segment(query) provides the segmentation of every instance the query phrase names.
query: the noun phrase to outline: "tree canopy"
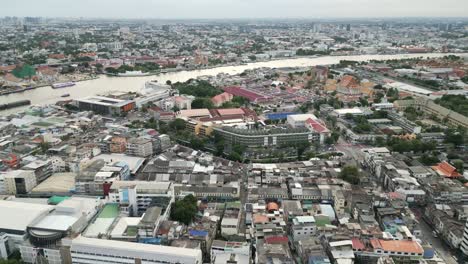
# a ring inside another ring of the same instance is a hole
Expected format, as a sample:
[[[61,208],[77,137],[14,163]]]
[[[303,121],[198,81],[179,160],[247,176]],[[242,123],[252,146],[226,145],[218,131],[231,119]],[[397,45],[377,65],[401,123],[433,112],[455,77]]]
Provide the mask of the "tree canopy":
[[[359,184],[360,182],[360,174],[358,168],[355,166],[349,165],[347,165],[343,167],[339,175],[340,178],[352,184]]]
[[[175,202],[172,208],[171,213],[171,218],[172,220],[181,222],[187,225],[189,225],[192,221],[198,211],[197,206],[197,200],[193,195],[189,194],[182,199]]]
[[[194,80],[192,79],[182,83],[178,82],[174,84],[173,83],[173,88],[177,89],[178,90],[180,94],[193,95],[191,96],[202,97],[212,97],[216,95],[220,94],[224,91],[214,86],[208,82],[203,80]]]

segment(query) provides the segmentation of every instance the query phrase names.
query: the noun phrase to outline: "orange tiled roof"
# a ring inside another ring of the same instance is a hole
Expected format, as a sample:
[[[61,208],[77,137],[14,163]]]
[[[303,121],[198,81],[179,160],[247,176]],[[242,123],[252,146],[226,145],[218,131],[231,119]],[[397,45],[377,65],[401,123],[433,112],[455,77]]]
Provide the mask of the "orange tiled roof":
[[[439,175],[450,178],[454,178],[461,177],[461,174],[457,172],[455,167],[448,163],[448,162],[445,161],[440,163],[436,166],[432,166],[432,170],[433,168]]]
[[[409,240],[378,240],[379,243],[381,247],[384,251],[395,252],[404,252],[411,253],[422,254],[424,251],[420,244],[418,242]]]
[[[359,85],[357,80],[354,76],[348,75],[347,75],[343,77],[340,82],[340,85],[344,87],[350,87]]]

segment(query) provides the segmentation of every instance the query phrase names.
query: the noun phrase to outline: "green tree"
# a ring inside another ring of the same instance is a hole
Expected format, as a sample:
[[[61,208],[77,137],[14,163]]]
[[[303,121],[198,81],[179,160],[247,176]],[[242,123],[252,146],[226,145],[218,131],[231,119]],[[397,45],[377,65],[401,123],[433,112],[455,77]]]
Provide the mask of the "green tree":
[[[175,202],[172,208],[171,213],[171,218],[172,220],[181,222],[187,225],[188,225],[192,222],[198,211],[197,204],[197,200],[193,195],[189,194],[182,199]]]
[[[202,139],[195,137],[197,136],[192,136],[190,140],[190,144],[193,149],[203,149],[205,145],[204,139],[203,141]]]
[[[455,160],[453,163],[453,165],[460,174],[463,174],[464,172],[464,162],[461,160]]]
[[[43,142],[39,144],[39,146],[41,150],[42,153],[46,153],[49,148],[50,148],[50,144],[47,142]]]
[[[211,109],[215,107],[210,99],[211,98],[204,98],[198,97],[192,101],[191,107],[194,109],[199,109],[206,108]]]
[[[445,142],[448,143],[454,144],[456,146],[462,145],[464,142],[464,137],[462,133],[458,131],[453,129],[449,129],[446,133]]]
[[[184,130],[186,126],[186,124],[185,120],[178,118],[169,123],[169,128],[178,131],[176,132]]]
[[[360,174],[358,168],[355,166],[349,165],[347,165],[343,167],[339,175],[340,178],[354,185],[359,184],[360,182]]]
[[[423,164],[427,166],[434,165],[438,163],[439,161],[440,160],[436,157],[432,155],[425,154],[419,158],[419,161]]]

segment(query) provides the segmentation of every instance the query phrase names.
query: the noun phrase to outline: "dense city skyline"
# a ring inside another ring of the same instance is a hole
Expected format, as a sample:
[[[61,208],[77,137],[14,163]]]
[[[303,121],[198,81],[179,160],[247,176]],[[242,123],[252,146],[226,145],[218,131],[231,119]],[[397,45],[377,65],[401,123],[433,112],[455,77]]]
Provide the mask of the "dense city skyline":
[[[103,263],[206,264],[360,264],[468,264],[468,26],[468,0],[221,0],[18,0],[1,2],[0,20],[0,264],[42,263],[55,264]]]
[[[400,17],[466,17],[466,11],[468,7],[468,1],[452,0],[444,1],[443,5],[436,1],[430,0],[400,1],[380,0],[376,1],[364,0],[351,1],[347,0],[334,0],[328,1],[318,0],[312,1],[300,0],[284,1],[274,0],[270,1],[264,0],[242,1],[223,0],[219,1],[207,0],[191,1],[187,0],[171,1],[162,1],[138,0],[134,1],[120,0],[115,1],[105,0],[94,1],[86,0],[79,3],[69,1],[49,0],[41,1],[20,0],[16,1],[3,3],[0,12],[0,16],[31,16],[64,17],[109,18],[150,18],[173,19],[198,19],[202,18],[213,19],[254,18],[329,18]]]

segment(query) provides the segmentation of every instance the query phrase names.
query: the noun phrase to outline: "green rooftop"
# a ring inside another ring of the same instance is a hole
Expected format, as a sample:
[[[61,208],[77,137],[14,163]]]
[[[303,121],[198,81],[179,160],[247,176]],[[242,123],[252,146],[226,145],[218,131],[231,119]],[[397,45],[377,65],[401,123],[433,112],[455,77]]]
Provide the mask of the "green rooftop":
[[[129,236],[136,236],[138,230],[137,227],[133,226],[129,227],[128,227],[126,231],[128,237]]]
[[[60,203],[65,200],[69,199],[71,197],[65,196],[53,196],[48,199],[48,204],[55,205],[56,205]]]
[[[102,211],[100,213],[98,217],[99,218],[116,218],[119,214],[119,206],[117,203],[114,203],[110,204],[106,204]]]
[[[322,215],[316,215],[314,216],[316,223],[316,225],[320,227],[322,227],[326,225],[330,225],[331,223],[331,222],[328,216]]]

